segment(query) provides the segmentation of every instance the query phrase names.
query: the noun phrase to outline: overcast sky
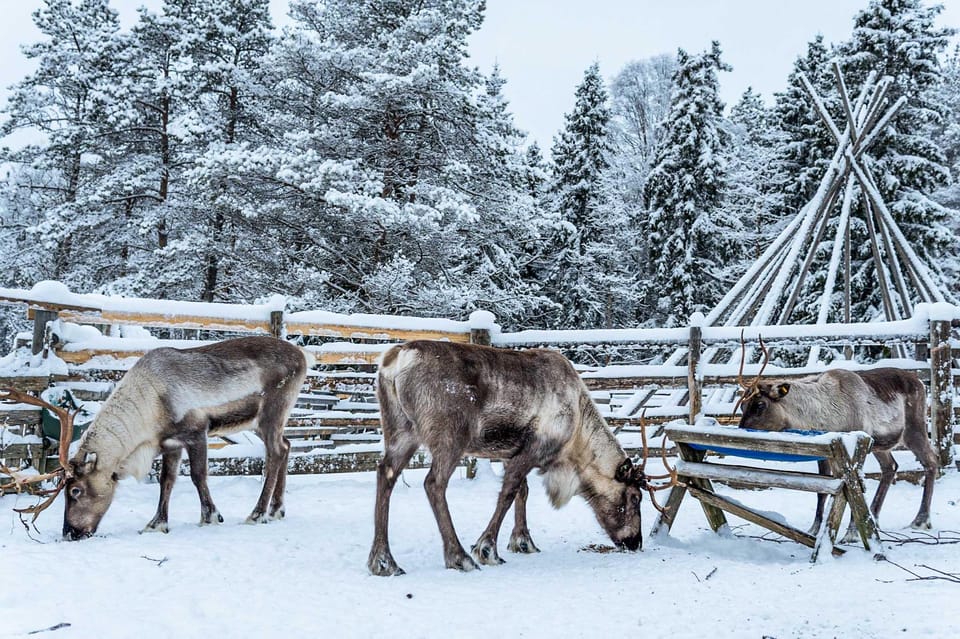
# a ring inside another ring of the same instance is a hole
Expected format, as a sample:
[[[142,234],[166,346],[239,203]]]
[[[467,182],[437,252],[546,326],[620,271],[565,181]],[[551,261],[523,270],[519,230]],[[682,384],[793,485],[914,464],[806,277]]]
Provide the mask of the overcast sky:
[[[706,49],[712,40],[719,40],[726,60],[734,70],[720,76],[722,98],[731,105],[749,85],[770,101],[774,92],[782,89],[793,62],[818,32],[830,43],[849,38],[854,14],[868,3],[863,0],[487,0],[486,20],[480,31],[471,38],[470,47],[473,62],[486,72],[497,61],[508,83],[505,89],[518,125],[548,150],[574,100],[573,92],[587,66],[597,60],[604,77],[611,78],[629,61],[663,53],[675,54],[678,47],[694,53]],[[29,16],[41,0],[0,0],[0,88],[0,96],[29,69],[19,50],[20,45],[40,38]],[[159,6],[161,0],[112,0],[127,25],[134,18],[137,5]],[[939,24],[960,29],[960,0],[945,0]],[[286,0],[271,0],[276,24],[286,24]]]

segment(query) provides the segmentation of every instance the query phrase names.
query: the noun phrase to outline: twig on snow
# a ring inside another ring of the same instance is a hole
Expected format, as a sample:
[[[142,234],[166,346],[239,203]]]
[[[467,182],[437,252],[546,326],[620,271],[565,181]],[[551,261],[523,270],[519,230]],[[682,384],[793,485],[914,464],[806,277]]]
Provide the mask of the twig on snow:
[[[140,557],[156,563],[158,568],[159,567],[169,560],[166,556],[161,559],[152,558],[146,555],[142,555]]]
[[[53,631],[63,628],[71,627],[71,624],[66,622],[62,622],[47,628],[35,630],[31,631],[26,634],[30,635],[37,634],[44,632]]]
[[[913,543],[925,545],[943,545],[956,544],[960,543],[960,532],[948,530],[940,531],[934,535],[934,534],[917,531],[911,534],[881,530],[881,541],[886,544],[897,545],[903,545]]]
[[[960,573],[951,573],[934,568],[923,564],[914,566],[936,573],[932,575],[922,575],[894,562],[883,556],[880,556],[879,561],[885,561],[909,574],[913,577],[905,581],[915,581],[942,580],[960,584]]]

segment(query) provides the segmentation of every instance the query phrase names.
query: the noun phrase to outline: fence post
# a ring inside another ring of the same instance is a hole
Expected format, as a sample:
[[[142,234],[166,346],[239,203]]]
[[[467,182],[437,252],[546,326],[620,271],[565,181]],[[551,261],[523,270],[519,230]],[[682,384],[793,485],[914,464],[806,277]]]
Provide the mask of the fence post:
[[[480,310],[472,312],[469,318],[470,336],[470,343],[487,346],[491,345],[492,334],[498,332],[500,327],[496,323],[494,314],[487,311]]]
[[[36,309],[34,312],[34,321],[32,343],[32,354],[36,355],[42,351],[45,345],[46,339],[46,329],[48,322],[55,321],[58,319],[58,312],[54,310]]]
[[[274,310],[270,312],[270,334],[278,339],[283,337],[285,332],[284,318],[285,310]]]
[[[469,339],[471,344],[490,346],[492,339],[492,333],[499,331],[499,327],[496,323],[494,314],[487,311],[478,310],[471,313],[469,319],[470,335]],[[466,477],[469,479],[475,479],[477,475],[477,468],[478,460],[474,457],[468,457],[466,460]]]
[[[698,311],[691,315],[690,320],[688,350],[688,418],[690,424],[694,424],[702,411],[702,380],[698,370],[702,346],[702,328],[704,320],[704,315]]]
[[[953,430],[953,397],[952,356],[950,342],[951,323],[955,309],[952,305],[945,303],[938,303],[930,305],[930,354],[931,434],[941,467],[949,465],[952,460]]]

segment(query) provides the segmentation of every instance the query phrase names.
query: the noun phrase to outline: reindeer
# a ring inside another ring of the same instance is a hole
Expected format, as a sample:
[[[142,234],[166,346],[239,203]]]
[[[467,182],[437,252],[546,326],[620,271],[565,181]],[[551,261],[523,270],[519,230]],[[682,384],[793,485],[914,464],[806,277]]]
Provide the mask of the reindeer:
[[[374,537],[367,565],[372,574],[382,576],[405,574],[391,555],[388,540],[389,500],[397,478],[421,443],[429,449],[433,461],[423,484],[442,535],[445,567],[465,571],[503,563],[496,549],[499,530],[510,504],[515,502],[515,523],[507,549],[520,553],[538,552],[526,523],[527,474],[536,467],[545,475],[545,486],[551,503],[558,509],[578,493],[587,500],[604,529],[616,545],[633,551],[641,546],[641,489],[654,490],[647,480],[666,478],[649,476],[626,455],[600,415],[580,377],[566,359],[557,352],[541,349],[518,351],[444,342],[414,341],[386,350],[380,365],[377,388],[384,443],[384,457],[378,466]],[[464,455],[504,459],[504,478],[494,514],[468,555],[460,544],[446,503],[446,487],[457,464]]]
[[[160,499],[156,514],[143,530],[168,532],[168,507],[170,494],[178,472],[183,448],[188,452],[191,476],[201,502],[201,525],[224,522],[213,502],[207,484],[207,436],[255,429],[266,445],[265,479],[261,495],[246,523],[259,523],[284,517],[283,497],[290,442],[282,435],[287,415],[294,404],[313,358],[309,353],[289,343],[270,337],[245,337],[189,349],[160,348],[147,353],[126,373],[85,433],[76,453],[64,467],[60,489],[66,489],[63,536],[70,541],[92,536],[112,501],[118,480],[128,476],[144,478],[158,452],[162,454]]]
[[[772,431],[789,429],[822,430],[833,432],[864,431],[873,438],[872,451],[881,466],[881,480],[871,505],[872,515],[877,519],[889,488],[895,477],[897,465],[890,451],[901,444],[913,452],[924,468],[924,484],[920,508],[911,526],[916,529],[931,529],[930,510],[934,483],[938,470],[938,459],[928,438],[925,419],[926,393],[923,383],[914,372],[890,367],[859,371],[832,369],[819,374],[792,380],[761,380],[763,368],[769,360],[769,354],[761,339],[760,344],[765,360],[756,379],[747,384],[742,381],[743,360],[740,369],[743,410],[739,427]],[[825,495],[818,495],[817,510],[812,530],[818,530],[822,521]],[[844,539],[852,539],[857,536],[851,524]],[[827,473],[826,462],[820,461],[820,473]]]

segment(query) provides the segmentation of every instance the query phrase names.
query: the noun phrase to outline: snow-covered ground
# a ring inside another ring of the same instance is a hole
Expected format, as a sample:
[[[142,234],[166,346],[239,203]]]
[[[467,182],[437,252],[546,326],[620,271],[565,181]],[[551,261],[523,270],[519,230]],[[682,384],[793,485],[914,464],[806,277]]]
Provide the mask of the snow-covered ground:
[[[198,528],[199,506],[190,480],[181,477],[173,493],[170,534],[137,534],[154,512],[159,487],[125,480],[96,537],[79,542],[60,542],[60,504],[43,514],[31,539],[11,510],[17,498],[0,498],[0,635],[15,637],[61,624],[71,625],[37,635],[52,638],[206,637],[702,637],[945,637],[957,634],[960,585],[943,580],[911,581],[907,572],[858,550],[811,565],[806,547],[746,537],[764,532],[730,517],[736,537],[721,538],[711,532],[696,501],[685,499],[670,537],[646,542],[641,553],[605,553],[581,550],[588,545],[610,543],[580,497],[559,511],[549,507],[538,476],[532,475],[529,514],[531,533],[542,553],[518,556],[505,551],[513,514],[504,523],[499,550],[508,563],[465,575],[444,569],[439,535],[421,485],[425,471],[407,471],[393,494],[390,545],[406,576],[387,578],[369,576],[365,564],[371,538],[375,485],[373,473],[289,477],[286,520],[258,526],[242,525],[259,492],[259,477],[211,477],[213,497],[227,521],[222,525]],[[454,520],[466,548],[480,534],[493,508],[500,481],[493,474],[466,481],[459,470],[447,491]],[[919,565],[960,573],[960,545],[886,544],[888,559],[923,575],[935,574]],[[737,499],[761,509],[779,512],[804,529],[812,516],[814,496],[780,491],[739,492]],[[933,505],[934,533],[960,539],[960,504],[960,475],[954,470],[937,482]],[[880,522],[884,530],[917,535],[906,528],[916,512],[921,488],[902,482],[892,487]],[[645,500],[644,525],[648,530],[656,514]],[[868,481],[868,499],[877,483]]]

